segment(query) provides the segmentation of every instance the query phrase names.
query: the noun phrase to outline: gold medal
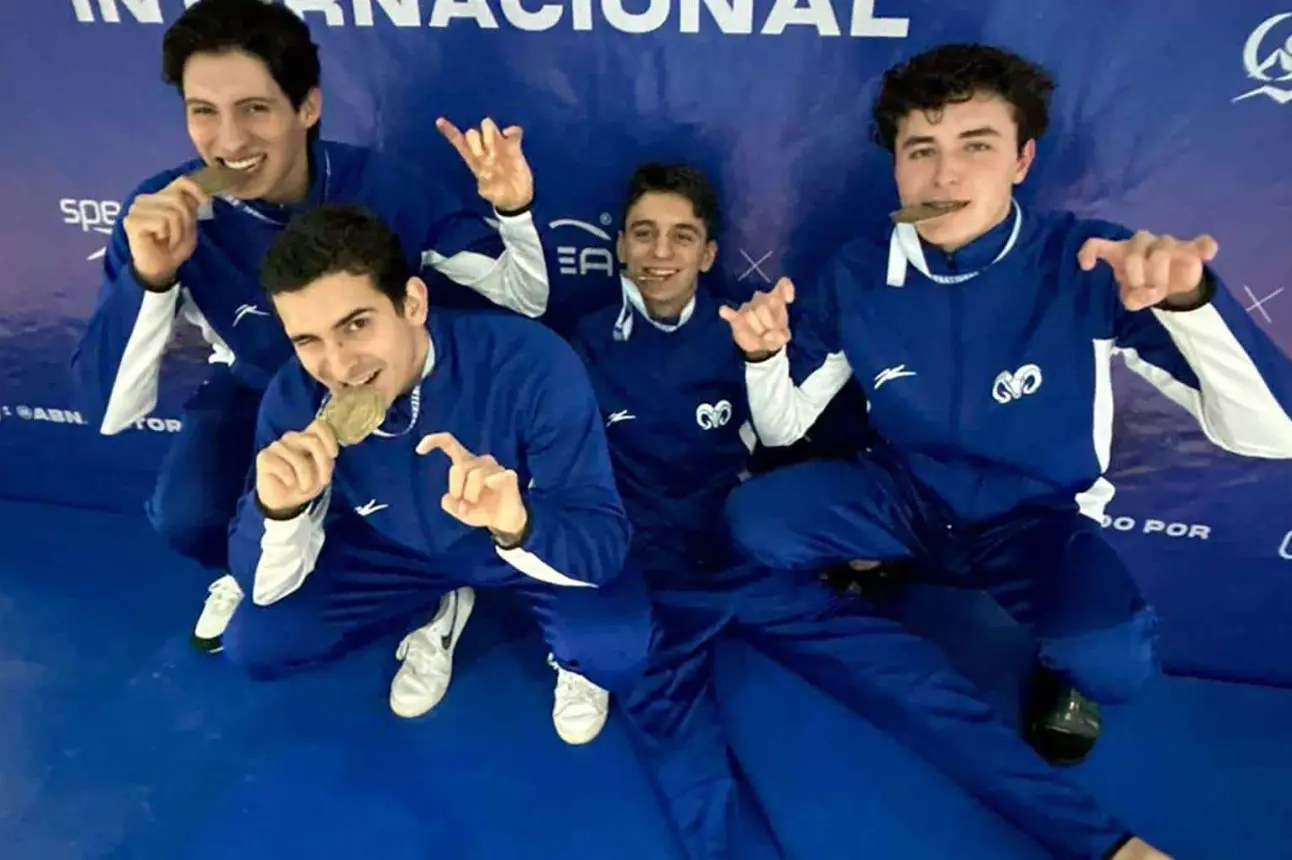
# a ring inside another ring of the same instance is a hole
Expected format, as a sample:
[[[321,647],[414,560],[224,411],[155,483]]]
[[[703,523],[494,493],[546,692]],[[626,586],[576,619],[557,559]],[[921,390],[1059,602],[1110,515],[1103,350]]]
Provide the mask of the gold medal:
[[[365,439],[379,427],[384,419],[387,409],[385,397],[373,386],[346,387],[333,394],[323,409],[319,417],[332,431],[338,443],[342,446],[356,445]]]
[[[228,191],[240,184],[243,178],[242,172],[226,166],[218,161],[204,166],[189,176],[206,195],[217,195]]]
[[[969,205],[966,201],[928,201],[926,202],[903,207],[891,213],[890,217],[894,223],[917,223],[957,211]]]

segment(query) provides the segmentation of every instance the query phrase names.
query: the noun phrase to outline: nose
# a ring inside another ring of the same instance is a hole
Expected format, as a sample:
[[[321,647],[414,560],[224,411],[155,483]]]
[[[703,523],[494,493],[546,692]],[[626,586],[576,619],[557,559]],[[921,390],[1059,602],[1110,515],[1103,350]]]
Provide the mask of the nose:
[[[938,154],[934,182],[938,187],[955,186],[960,180],[962,172],[960,163],[955,157],[945,154]]]
[[[218,151],[224,156],[235,156],[240,154],[248,141],[249,136],[237,111],[226,111],[221,113],[216,142]]]
[[[651,250],[653,258],[661,259],[665,259],[671,256],[671,245],[668,237],[664,235],[657,237],[652,246]]]
[[[359,363],[359,356],[342,343],[328,344],[323,359],[323,365],[320,369],[320,377],[341,383],[352,382]]]

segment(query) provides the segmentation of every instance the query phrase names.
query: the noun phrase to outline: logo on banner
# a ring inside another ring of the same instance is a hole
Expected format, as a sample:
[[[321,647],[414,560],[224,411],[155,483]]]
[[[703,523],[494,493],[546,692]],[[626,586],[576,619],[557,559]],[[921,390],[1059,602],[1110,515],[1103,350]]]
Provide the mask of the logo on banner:
[[[1278,550],[1278,555],[1283,559],[1292,561],[1292,531],[1288,531],[1284,536]]]
[[[551,221],[547,229],[554,231],[565,228],[561,236],[570,236],[570,239],[559,239],[556,248],[558,269],[562,275],[597,275],[613,277],[616,269],[614,253],[611,247],[591,243],[589,239],[596,239],[609,245],[613,244],[612,236],[602,227],[608,227],[613,220],[608,213],[602,213],[599,219],[601,226],[570,218],[562,218]]]
[[[1103,528],[1121,532],[1132,532],[1161,535],[1170,538],[1180,538],[1209,540],[1211,527],[1207,525],[1164,521],[1159,519],[1149,518],[1138,519],[1130,516],[1112,516],[1105,514],[1101,519]]]
[[[92,232],[110,236],[122,206],[119,201],[67,198],[59,199],[59,208],[63,215],[63,223],[77,227],[84,233]],[[101,259],[106,253],[106,244],[86,256],[86,261]]]
[[[1283,12],[1269,17],[1252,31],[1243,47],[1243,62],[1248,78],[1261,83],[1261,85],[1234,98],[1233,102],[1263,95],[1282,105],[1292,104],[1292,12]]]
[[[636,36],[668,29],[685,34],[717,31],[724,34],[773,36],[810,29],[823,37],[878,38],[907,38],[910,18],[877,17],[874,0],[852,0],[844,31],[832,3],[820,0],[801,6],[799,0],[774,0],[770,3],[738,3],[716,4],[692,0],[573,0],[569,2],[516,2],[512,0],[404,0],[375,3],[371,0],[280,0],[310,24],[320,20],[328,27],[374,27],[382,17],[384,24],[402,28],[446,28],[456,22],[471,23],[480,30],[500,30],[499,16],[509,28],[526,32],[543,32],[562,26],[577,32],[607,29]],[[193,0],[70,0],[78,23],[121,23],[124,19],[146,24],[163,24],[177,16]],[[770,11],[760,14],[770,4]]]
[[[60,408],[24,405],[2,405],[0,409],[0,418],[13,416],[21,420],[88,427],[88,423],[78,411]],[[171,433],[179,432],[183,425],[179,419],[148,416],[133,423],[135,429],[154,432]]]

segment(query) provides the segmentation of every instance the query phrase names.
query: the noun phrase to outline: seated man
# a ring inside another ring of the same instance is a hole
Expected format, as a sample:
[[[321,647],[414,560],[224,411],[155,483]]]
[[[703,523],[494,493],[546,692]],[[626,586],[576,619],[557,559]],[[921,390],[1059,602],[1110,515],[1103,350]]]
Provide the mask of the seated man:
[[[216,574],[225,573],[229,524],[252,459],[256,410],[266,383],[292,351],[277,319],[265,307],[257,276],[265,249],[293,214],[323,201],[362,203],[380,214],[402,236],[412,266],[423,256],[443,277],[437,293],[452,285],[533,317],[544,310],[524,303],[531,280],[545,289],[546,264],[529,207],[534,187],[514,129],[502,136],[490,122],[464,136],[443,119],[439,126],[478,177],[480,194],[497,208],[498,231],[416,170],[371,150],[319,139],[322,104],[318,50],[301,18],[285,7],[254,0],[199,0],[168,28],[161,48],[164,77],[183,97],[188,132],[199,157],[147,179],[128,196],[107,248],[97,304],[70,362],[80,402],[106,435],[118,434],[149,414],[156,406],[162,358],[179,319],[195,325],[212,348],[208,378],[184,406],[181,429],[166,455],[147,511],[154,526],[172,548]],[[216,579],[193,634],[195,648],[218,652],[225,627],[243,594],[227,574]],[[189,176],[205,164],[226,169],[231,187],[220,193]]]
[[[551,649],[558,677],[553,720],[562,739],[579,744],[596,734],[605,718],[605,693],[635,684],[655,633],[641,579],[619,575],[630,531],[613,481],[599,412],[582,366],[567,344],[537,323],[509,315],[452,311],[428,317],[427,285],[410,272],[397,235],[362,209],[325,204],[295,217],[270,248],[263,263],[262,282],[296,352],[270,383],[259,409],[253,487],[242,496],[230,537],[230,570],[253,602],[233,617],[225,637],[225,656],[258,677],[270,677],[332,659],[372,636],[436,611],[445,595],[467,586],[513,589],[530,603]],[[440,662],[407,655],[390,695],[391,708],[402,717],[426,713],[442,698],[449,681]],[[332,398],[357,387],[378,393],[373,434],[343,449],[323,410]],[[465,623],[473,591],[468,587],[435,637],[450,653]]]
[[[1164,856],[1126,832],[1085,793],[1059,776],[992,712],[937,648],[871,612],[867,602],[837,595],[813,574],[770,569],[735,556],[723,516],[725,499],[746,472],[753,443],[743,361],[719,316],[720,301],[698,284],[715,260],[719,215],[717,197],[705,176],[692,168],[651,164],[638,168],[631,181],[618,251],[623,268],[621,307],[590,315],[572,337],[587,367],[602,408],[616,481],[633,529],[627,566],[644,574],[664,628],[664,642],[688,636],[689,662],[672,664],[666,677],[653,672],[628,698],[629,706],[670,695],[694,701],[710,682],[709,639],[728,625],[769,655],[904,742],[1058,856],[1077,858],[1142,858]],[[677,725],[679,735],[694,734],[697,759],[717,745],[722,732],[705,716],[713,709],[697,705],[691,720]],[[695,805],[674,813],[700,831],[705,825]],[[685,784],[686,768],[657,765],[652,769]],[[658,759],[675,761],[688,752],[686,743],[674,743]],[[704,810],[716,820],[726,807],[717,792]],[[811,503],[806,497],[785,498],[788,507]]]
[[[1037,637],[1040,663],[1028,733],[1053,762],[1079,761],[1099,736],[1098,704],[1130,699],[1156,668],[1157,620],[1126,567],[1101,534],[1101,514],[1114,489],[1103,476],[1109,465],[1113,416],[1110,358],[1113,354],[1196,417],[1210,440],[1232,452],[1253,457],[1292,458],[1292,367],[1225,289],[1208,265],[1218,248],[1208,236],[1186,241],[1059,213],[1027,211],[1011,195],[1028,173],[1047,122],[1052,81],[1042,69],[1000,49],[971,45],[940,47],[888,71],[874,107],[875,136],[892,154],[901,203],[959,207],[846,245],[811,288],[798,291],[788,279],[724,316],[745,356],[753,424],[765,445],[790,445],[799,437],[851,375],[859,379],[869,400],[869,423],[883,440],[853,461],[804,463],[752,480],[733,494],[728,510],[736,540],[764,564],[808,570],[849,560],[908,561],[928,575],[987,592]]]

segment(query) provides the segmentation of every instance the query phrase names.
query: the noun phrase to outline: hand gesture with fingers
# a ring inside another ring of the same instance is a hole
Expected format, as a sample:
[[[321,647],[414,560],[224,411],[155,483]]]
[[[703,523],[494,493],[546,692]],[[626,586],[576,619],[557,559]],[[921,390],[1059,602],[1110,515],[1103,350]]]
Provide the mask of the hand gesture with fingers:
[[[288,432],[260,452],[256,459],[256,494],[261,505],[272,519],[289,519],[298,514],[312,501],[319,496],[331,481],[338,450],[338,444],[329,427],[317,419],[301,432]]]
[[[448,119],[442,117],[436,120],[436,127],[457,151],[477,179],[479,195],[501,212],[522,210],[530,204],[534,195],[533,175],[521,148],[523,132],[519,126],[511,126],[501,131],[492,119],[486,117],[479,130],[470,129],[464,134]]]
[[[476,455],[469,451],[451,433],[436,433],[425,436],[415,449],[421,456],[435,450],[441,450],[450,460],[448,490],[442,498],[441,505],[445,511],[467,525],[488,528],[505,544],[517,543],[528,522],[528,514],[520,493],[518,474],[513,470],[504,468],[490,455]]]
[[[1203,234],[1189,241],[1139,230],[1128,240],[1119,241],[1097,238],[1088,239],[1078,252],[1078,263],[1084,271],[1092,271],[1101,260],[1109,265],[1119,286],[1122,303],[1131,311],[1138,311],[1178,296],[1185,305],[1184,297],[1199,298],[1205,267],[1218,254],[1218,245],[1212,237]]]
[[[781,278],[771,290],[758,293],[737,309],[724,306],[719,310],[719,316],[730,324],[734,340],[746,357],[755,360],[764,358],[783,348],[791,339],[788,311],[788,305],[794,302],[794,284],[787,278]]]
[[[181,176],[156,193],[138,195],[132,202],[122,223],[135,269],[148,286],[164,287],[172,283],[179,268],[195,252],[198,235],[197,209],[211,199],[189,176]]]

